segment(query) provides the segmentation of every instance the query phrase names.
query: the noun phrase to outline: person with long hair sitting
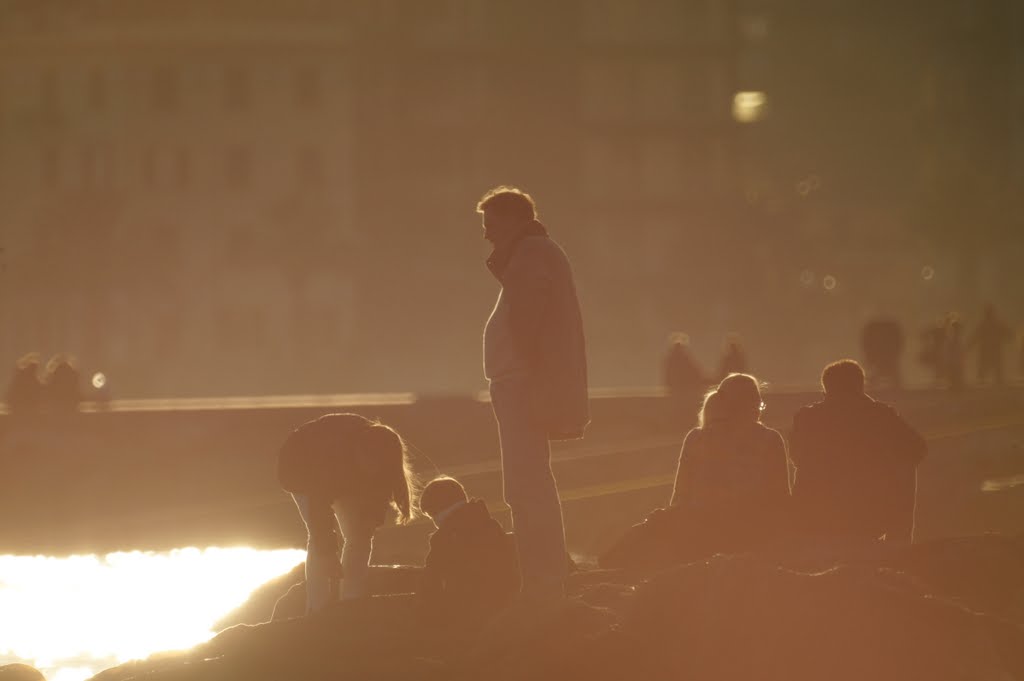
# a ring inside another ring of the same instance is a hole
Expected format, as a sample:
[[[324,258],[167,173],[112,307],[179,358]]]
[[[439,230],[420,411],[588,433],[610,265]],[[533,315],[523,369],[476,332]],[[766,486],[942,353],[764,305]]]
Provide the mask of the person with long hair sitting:
[[[630,528],[622,539],[598,560],[602,567],[653,567],[711,555],[718,552],[741,552],[761,549],[772,545],[784,532],[789,500],[789,473],[785,443],[780,433],[763,425],[760,420],[763,404],[758,381],[751,375],[733,373],[706,394],[698,419],[698,426],[687,434],[680,455],[671,499],[668,508],[656,510],[643,522]]]

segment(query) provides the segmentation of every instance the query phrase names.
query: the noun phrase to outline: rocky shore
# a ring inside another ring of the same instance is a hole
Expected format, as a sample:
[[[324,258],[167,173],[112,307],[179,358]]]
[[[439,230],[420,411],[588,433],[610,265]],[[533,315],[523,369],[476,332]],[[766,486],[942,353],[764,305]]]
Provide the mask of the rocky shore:
[[[784,555],[715,556],[706,560],[646,574],[582,569],[570,578],[570,599],[561,605],[517,605],[487,622],[459,622],[427,610],[415,596],[394,593],[341,604],[319,615],[229,626],[207,643],[188,651],[159,655],[104,671],[92,681],[276,681],[280,679],[429,680],[512,679],[711,679],[811,681],[877,679],[936,681],[1024,679],[1024,536],[988,535],[923,543],[909,547],[876,547],[855,551],[835,549]],[[269,620],[275,603],[302,573],[298,571],[267,585],[222,623]],[[377,570],[377,591],[405,591],[416,577],[411,570]]]

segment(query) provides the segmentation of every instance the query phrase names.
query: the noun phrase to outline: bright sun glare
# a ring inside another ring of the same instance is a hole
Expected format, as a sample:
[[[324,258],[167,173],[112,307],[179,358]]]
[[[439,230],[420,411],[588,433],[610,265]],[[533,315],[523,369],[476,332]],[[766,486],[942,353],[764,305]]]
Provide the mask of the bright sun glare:
[[[283,574],[304,559],[305,551],[289,549],[267,551],[244,548],[183,548],[164,553],[134,551],[60,558],[0,555],[0,664],[21,660],[45,671],[49,681],[74,681],[87,678],[106,667],[132,659],[143,658],[155,652],[188,648],[211,638],[213,622],[244,602],[254,589],[274,577]]]

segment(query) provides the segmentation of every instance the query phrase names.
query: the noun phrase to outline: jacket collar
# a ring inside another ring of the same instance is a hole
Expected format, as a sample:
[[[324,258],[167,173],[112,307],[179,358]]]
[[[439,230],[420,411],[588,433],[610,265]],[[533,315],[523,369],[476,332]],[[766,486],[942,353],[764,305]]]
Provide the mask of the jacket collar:
[[[520,233],[510,241],[499,248],[494,249],[486,261],[487,267],[500,283],[504,273],[516,249],[522,240],[529,236],[548,236],[547,230],[543,224],[535,219],[530,221]]]

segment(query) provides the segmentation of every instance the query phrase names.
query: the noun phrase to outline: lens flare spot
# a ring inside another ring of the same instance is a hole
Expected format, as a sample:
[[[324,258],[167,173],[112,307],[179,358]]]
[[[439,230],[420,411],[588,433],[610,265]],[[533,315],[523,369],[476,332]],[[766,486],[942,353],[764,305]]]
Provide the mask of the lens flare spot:
[[[304,550],[261,550],[240,548],[178,549],[164,553],[138,551],[61,557],[0,555],[0,663],[23,662],[42,670],[48,679],[79,681],[117,664],[157,652],[186,649],[211,638],[213,623],[244,602],[255,588],[284,573],[304,559]]]
[[[760,91],[742,91],[735,93],[733,98],[732,109],[733,118],[738,122],[743,123],[752,123],[762,119],[765,115],[767,102],[767,97],[765,93]]]

